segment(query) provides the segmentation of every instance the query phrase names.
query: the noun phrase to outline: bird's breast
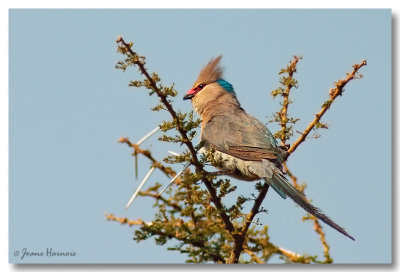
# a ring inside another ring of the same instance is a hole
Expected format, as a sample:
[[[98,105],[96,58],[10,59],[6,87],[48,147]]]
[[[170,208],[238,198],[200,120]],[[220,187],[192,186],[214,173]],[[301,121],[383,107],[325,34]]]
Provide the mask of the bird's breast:
[[[251,164],[258,163],[260,162],[247,161],[237,158],[225,153],[216,150],[212,150],[202,147],[199,151],[199,153],[205,154],[208,158],[213,164],[217,168],[228,173],[228,175],[241,180],[248,181],[252,181],[259,180],[260,177],[250,172],[249,168]]]

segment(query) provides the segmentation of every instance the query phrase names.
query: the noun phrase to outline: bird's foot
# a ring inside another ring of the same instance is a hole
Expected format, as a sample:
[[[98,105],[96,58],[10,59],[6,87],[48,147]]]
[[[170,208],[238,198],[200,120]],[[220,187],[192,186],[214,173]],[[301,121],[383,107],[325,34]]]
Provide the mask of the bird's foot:
[[[286,151],[289,150],[290,146],[290,144],[286,144],[280,147]]]

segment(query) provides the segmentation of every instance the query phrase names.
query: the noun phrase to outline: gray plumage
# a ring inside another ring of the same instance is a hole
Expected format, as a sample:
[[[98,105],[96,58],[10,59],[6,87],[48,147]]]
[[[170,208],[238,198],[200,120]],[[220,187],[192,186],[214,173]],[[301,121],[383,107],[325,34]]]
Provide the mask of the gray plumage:
[[[286,151],[278,146],[272,134],[267,127],[254,117],[248,114],[242,109],[231,84],[222,79],[222,70],[219,65],[221,56],[211,60],[202,70],[192,89],[188,91],[184,99],[191,99],[194,108],[202,118],[201,137],[205,144],[200,153],[211,149],[214,161],[218,162],[218,167],[238,179],[248,181],[263,179],[283,198],[289,197],[296,203],[309,213],[315,216],[344,235],[354,240],[344,229],[335,223],[307,200],[304,194],[300,192],[288,182],[282,169],[282,164]]]

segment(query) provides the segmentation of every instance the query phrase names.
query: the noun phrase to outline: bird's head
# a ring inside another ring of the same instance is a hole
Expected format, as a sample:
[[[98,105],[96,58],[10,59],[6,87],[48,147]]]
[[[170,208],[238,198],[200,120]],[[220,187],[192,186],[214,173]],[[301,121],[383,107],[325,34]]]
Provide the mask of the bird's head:
[[[219,63],[222,57],[221,55],[217,57],[212,59],[211,59],[207,65],[200,71],[200,73],[193,86],[186,94],[183,98],[184,100],[191,99],[193,106],[197,112],[201,114],[205,106],[212,104],[218,99],[223,99],[225,100],[230,98],[236,100],[236,98],[233,86],[228,82],[222,78],[223,74],[223,71]]]

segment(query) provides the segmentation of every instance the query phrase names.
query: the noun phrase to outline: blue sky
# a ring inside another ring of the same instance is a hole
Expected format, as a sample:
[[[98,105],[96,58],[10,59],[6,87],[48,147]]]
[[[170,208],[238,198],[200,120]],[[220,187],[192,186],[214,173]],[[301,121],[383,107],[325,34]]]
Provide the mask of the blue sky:
[[[115,38],[119,35],[134,42],[135,50],[146,57],[149,70],[158,72],[165,84],[174,82],[179,94],[175,101],[176,107],[188,112],[191,108],[190,102],[180,100],[186,90],[191,87],[201,67],[213,56],[223,54],[222,64],[225,68],[225,79],[232,83],[243,108],[264,122],[280,107],[268,94],[278,86],[280,68],[284,67],[295,54],[303,56],[298,66],[299,88],[293,92],[292,116],[301,117],[296,129],[303,130],[319,109],[333,83],[351,70],[351,65],[365,58],[369,64],[362,69],[363,79],[349,83],[343,96],[338,99],[324,118],[331,126],[318,140],[308,139],[289,160],[289,167],[308,187],[306,192],[313,202],[357,239],[355,243],[324,225],[333,258],[337,263],[391,263],[391,19],[389,10],[178,10],[10,10],[9,117],[10,262],[153,263],[183,263],[186,257],[157,246],[151,240],[138,244],[132,240],[134,229],[104,220],[104,212],[112,212],[119,216],[150,220],[154,212],[150,199],[137,199],[127,212],[123,208],[149,166],[145,159],[140,160],[139,180],[134,180],[131,150],[116,142],[122,135],[136,141],[168,116],[150,111],[156,100],[145,91],[127,87],[128,82],[141,76],[134,68],[124,73],[113,68],[121,57],[116,52]],[[301,222],[304,212],[289,200],[285,201],[271,191],[264,202],[269,212],[259,218],[270,227],[271,241],[289,250],[322,256],[321,245],[310,224]],[[26,248],[32,251],[43,251],[50,247],[62,251],[75,251],[78,255],[71,259],[61,258],[32,257],[21,260],[14,252]],[[142,146],[152,148],[157,159],[165,156],[167,150],[181,148],[157,142],[155,137]],[[251,184],[235,181],[242,192],[252,192]],[[149,182],[168,182],[161,174],[155,173]]]

